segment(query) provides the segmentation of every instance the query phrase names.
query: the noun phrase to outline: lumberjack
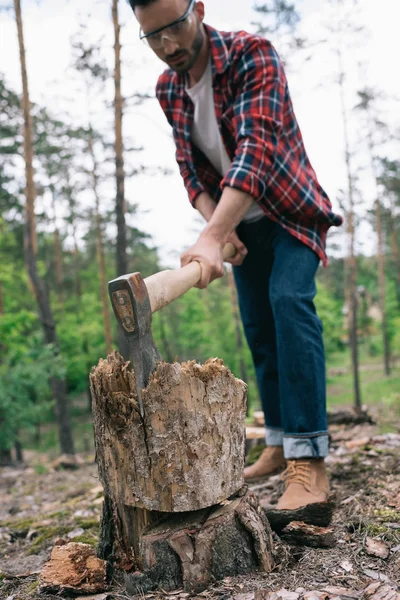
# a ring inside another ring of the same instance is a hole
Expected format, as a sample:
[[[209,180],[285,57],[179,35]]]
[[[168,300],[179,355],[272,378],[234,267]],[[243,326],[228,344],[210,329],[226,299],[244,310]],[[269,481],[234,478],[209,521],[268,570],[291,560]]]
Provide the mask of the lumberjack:
[[[342,224],[341,217],[333,213],[329,199],[319,183],[307,155],[292,105],[283,66],[272,44],[262,37],[244,32],[220,32],[204,24],[205,3],[185,0],[129,0],[140,27],[140,36],[168,68],[159,78],[156,89],[157,97],[173,131],[177,161],[190,201],[208,222],[195,244],[181,256],[182,267],[197,261],[202,267],[198,287],[204,288],[223,273],[222,249],[228,241],[236,247],[236,255],[231,258],[245,333],[252,353],[266,422],[266,448],[258,461],[243,472],[246,482],[256,481],[284,468],[285,490],[278,503],[278,509],[292,509],[327,501],[329,486],[324,460],[328,453],[326,406],[325,363],[321,324],[313,303],[316,292],[315,276],[320,260],[326,265],[325,243],[328,228]]]

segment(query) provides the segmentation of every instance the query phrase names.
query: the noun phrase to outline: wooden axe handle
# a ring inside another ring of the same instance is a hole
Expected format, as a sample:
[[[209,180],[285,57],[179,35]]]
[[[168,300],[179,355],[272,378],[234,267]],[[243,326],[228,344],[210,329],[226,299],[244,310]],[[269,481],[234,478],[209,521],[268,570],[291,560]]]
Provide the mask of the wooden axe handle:
[[[144,280],[150,301],[151,309],[152,313],[156,312],[185,293],[199,282],[201,275],[201,267],[199,262],[193,261],[181,269],[175,270],[165,270],[148,277]],[[223,247],[223,259],[226,260],[235,256],[236,252],[235,246],[229,242]]]

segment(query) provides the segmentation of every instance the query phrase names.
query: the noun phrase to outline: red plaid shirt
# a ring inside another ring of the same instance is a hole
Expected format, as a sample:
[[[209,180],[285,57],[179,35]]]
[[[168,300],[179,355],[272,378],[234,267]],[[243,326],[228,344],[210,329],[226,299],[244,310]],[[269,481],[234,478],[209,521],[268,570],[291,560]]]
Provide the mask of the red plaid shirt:
[[[302,137],[293,109],[283,66],[272,44],[264,38],[244,32],[220,32],[206,25],[210,43],[215,110],[220,132],[227,152],[233,164],[222,178],[205,156],[190,140],[194,113],[193,105],[185,90],[185,76],[168,69],[159,78],[156,91],[157,97],[172,128],[176,149],[176,157],[191,203],[205,190],[217,203],[225,186],[239,189],[253,196],[260,204],[267,217],[278,222],[294,236],[312,248],[326,265],[327,259],[325,251],[326,235],[330,226],[342,224],[342,218],[332,212],[330,200],[320,185],[306,153]]]

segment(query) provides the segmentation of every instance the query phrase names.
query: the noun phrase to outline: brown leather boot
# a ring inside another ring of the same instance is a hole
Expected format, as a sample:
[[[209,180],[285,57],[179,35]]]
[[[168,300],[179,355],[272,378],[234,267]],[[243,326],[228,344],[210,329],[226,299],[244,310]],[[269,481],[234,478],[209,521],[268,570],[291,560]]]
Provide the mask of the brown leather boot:
[[[283,452],[283,446],[268,446],[263,451],[258,460],[252,465],[244,469],[244,480],[248,483],[253,483],[264,479],[285,468],[286,462]]]
[[[286,471],[281,475],[285,483],[285,490],[278,502],[277,509],[286,510],[293,510],[313,503],[324,502],[327,500],[329,493],[329,484],[324,459],[301,459],[288,461],[288,465]]]

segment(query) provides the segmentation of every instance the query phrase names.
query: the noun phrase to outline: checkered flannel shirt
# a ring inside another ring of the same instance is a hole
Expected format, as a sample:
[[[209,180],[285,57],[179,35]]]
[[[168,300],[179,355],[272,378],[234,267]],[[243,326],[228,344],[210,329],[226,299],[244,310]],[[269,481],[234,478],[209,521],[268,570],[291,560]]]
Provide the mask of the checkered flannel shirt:
[[[198,195],[205,190],[217,203],[225,186],[239,189],[251,195],[259,203],[268,218],[278,222],[293,235],[314,250],[326,266],[327,260],[325,249],[327,231],[331,225],[341,225],[342,218],[332,212],[332,206],[327,195],[320,185],[306,153],[301,133],[293,109],[283,66],[272,44],[264,38],[244,32],[220,32],[206,25],[210,45],[215,109],[220,132],[227,152],[232,162],[230,168],[222,178],[205,156],[190,140],[194,113],[193,103],[185,91],[185,76],[168,69],[159,78],[156,90],[157,97],[172,129],[176,148],[176,157],[190,200],[193,206]]]

